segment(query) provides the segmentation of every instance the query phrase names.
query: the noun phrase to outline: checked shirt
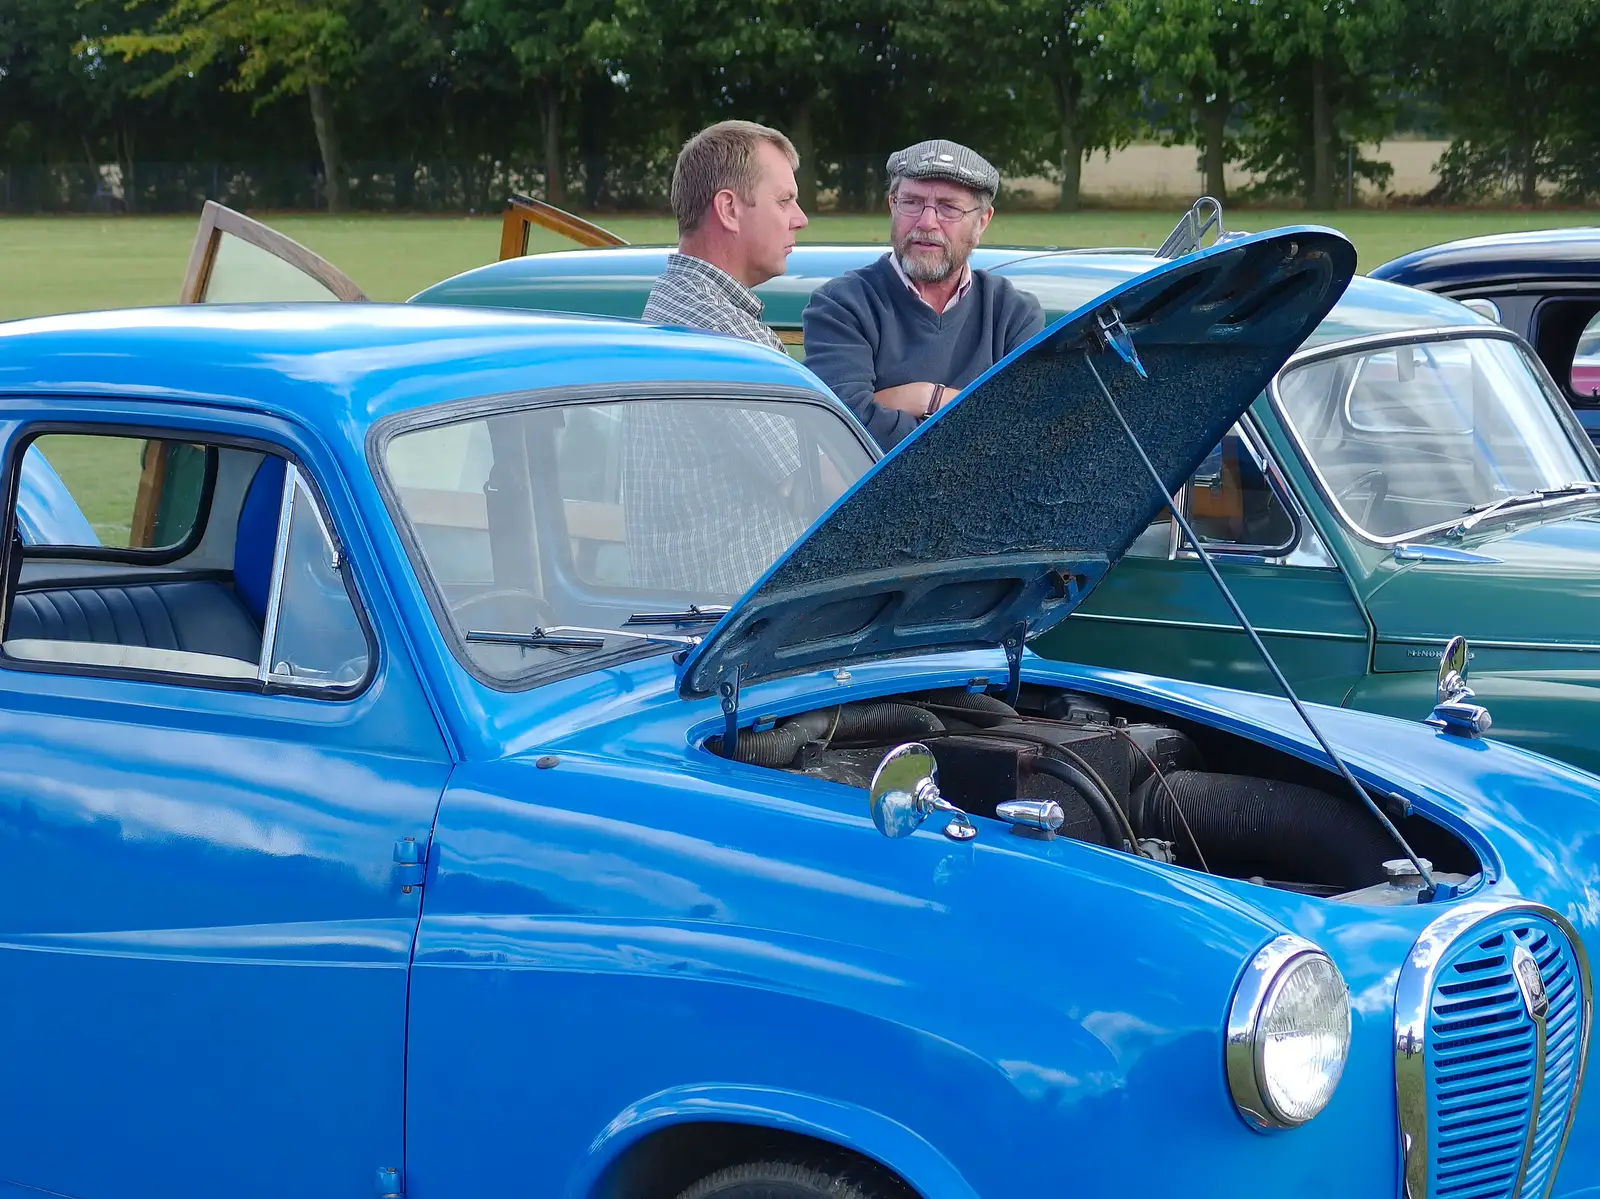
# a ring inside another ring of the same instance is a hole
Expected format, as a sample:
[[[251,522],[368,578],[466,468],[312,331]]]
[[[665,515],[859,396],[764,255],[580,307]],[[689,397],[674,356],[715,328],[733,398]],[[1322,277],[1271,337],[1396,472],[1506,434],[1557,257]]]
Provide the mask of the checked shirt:
[[[623,475],[626,498],[626,524],[632,584],[685,593],[695,599],[736,598],[792,543],[809,522],[787,499],[801,465],[798,436],[792,419],[736,401],[658,399],[632,403],[625,408]],[[644,318],[739,337],[783,352],[781,341],[760,322],[761,301],[725,271],[692,256],[674,252],[650,294]]]

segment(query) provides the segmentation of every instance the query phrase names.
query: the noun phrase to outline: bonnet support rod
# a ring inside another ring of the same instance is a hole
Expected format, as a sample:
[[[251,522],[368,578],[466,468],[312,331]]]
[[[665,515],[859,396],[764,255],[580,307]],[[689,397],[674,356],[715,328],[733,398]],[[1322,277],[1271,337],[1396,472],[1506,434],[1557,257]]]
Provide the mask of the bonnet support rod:
[[[1438,895],[1439,888],[1427,864],[1420,859],[1397,828],[1355,776],[1324,735],[1298,697],[1230,589],[1221,577],[1211,558],[1181,511],[1181,505],[1173,504],[1170,511],[1196,554],[1284,694],[1330,760],[1364,805],[1392,838],[1417,870],[1424,883],[1418,900],[1430,901]],[[1091,352],[1086,348],[1084,359],[1120,426],[1161,494],[1166,495],[1166,488],[1151,460],[1120,409],[1096,367]],[[1129,356],[1114,341],[1109,345],[1127,362]],[[1137,373],[1145,375],[1141,365]]]

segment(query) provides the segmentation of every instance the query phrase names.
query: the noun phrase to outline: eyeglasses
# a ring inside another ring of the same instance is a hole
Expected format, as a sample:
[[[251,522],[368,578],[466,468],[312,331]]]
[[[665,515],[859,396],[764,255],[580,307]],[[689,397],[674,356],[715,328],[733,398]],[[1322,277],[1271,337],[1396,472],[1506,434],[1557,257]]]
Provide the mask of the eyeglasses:
[[[966,209],[947,202],[933,202],[914,197],[897,195],[892,202],[895,211],[901,215],[919,219],[926,209],[933,208],[937,219],[944,223],[954,223],[980,210],[982,206]]]

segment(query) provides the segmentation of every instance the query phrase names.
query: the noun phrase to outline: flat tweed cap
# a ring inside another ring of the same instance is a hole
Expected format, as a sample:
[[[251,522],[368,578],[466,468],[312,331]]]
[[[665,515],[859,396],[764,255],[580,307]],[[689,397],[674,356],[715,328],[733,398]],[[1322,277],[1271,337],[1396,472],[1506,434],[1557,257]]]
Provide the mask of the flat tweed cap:
[[[949,181],[983,192],[998,192],[1000,180],[999,172],[993,165],[968,147],[943,139],[935,139],[921,142],[891,154],[886,163],[887,176],[892,180],[896,177],[911,179],[937,179]]]

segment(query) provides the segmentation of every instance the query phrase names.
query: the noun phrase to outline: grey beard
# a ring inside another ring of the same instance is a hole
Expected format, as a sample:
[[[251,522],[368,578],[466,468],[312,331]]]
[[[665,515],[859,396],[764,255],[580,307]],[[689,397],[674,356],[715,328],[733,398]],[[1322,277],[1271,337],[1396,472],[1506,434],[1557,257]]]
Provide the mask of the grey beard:
[[[948,247],[940,247],[946,250],[942,261],[936,262],[916,259],[910,254],[908,245],[907,251],[902,252],[899,256],[900,265],[907,277],[916,282],[931,283],[939,283],[948,278],[954,269],[953,256]]]

